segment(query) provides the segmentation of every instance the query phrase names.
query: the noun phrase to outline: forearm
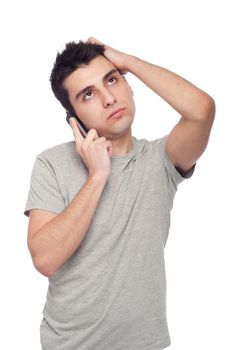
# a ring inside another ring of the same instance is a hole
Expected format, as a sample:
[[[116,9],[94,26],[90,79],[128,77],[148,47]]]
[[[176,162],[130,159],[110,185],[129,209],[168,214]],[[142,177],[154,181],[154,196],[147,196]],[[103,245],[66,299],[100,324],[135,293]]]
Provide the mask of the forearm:
[[[195,86],[191,83],[178,75],[164,68],[144,61],[134,56],[127,55],[125,66],[127,70],[133,74],[142,81],[157,94],[163,99],[181,115],[185,118],[196,121],[206,117],[210,114],[214,104],[213,99],[203,91]]]
[[[35,235],[31,244],[31,251],[35,267],[43,274],[47,276],[51,276],[71,257],[78,247],[86,234],[95,212],[103,190],[106,183],[105,177],[98,177],[90,176],[81,189],[76,195],[64,211],[42,227]]]

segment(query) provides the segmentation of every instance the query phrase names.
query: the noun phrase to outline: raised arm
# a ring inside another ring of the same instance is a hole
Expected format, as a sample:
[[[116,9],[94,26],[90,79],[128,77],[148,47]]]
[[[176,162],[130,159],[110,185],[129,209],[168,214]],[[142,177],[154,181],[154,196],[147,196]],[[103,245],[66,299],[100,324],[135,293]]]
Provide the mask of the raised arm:
[[[202,154],[207,146],[215,115],[215,104],[213,98],[199,88],[177,74],[169,70],[143,60],[134,56],[124,53],[104,44],[105,48],[104,55],[123,73],[129,72],[133,74],[163,99],[180,114],[181,118],[171,131],[167,138],[166,149],[170,159],[179,171],[188,172]],[[89,41],[101,43],[97,39],[90,37]]]

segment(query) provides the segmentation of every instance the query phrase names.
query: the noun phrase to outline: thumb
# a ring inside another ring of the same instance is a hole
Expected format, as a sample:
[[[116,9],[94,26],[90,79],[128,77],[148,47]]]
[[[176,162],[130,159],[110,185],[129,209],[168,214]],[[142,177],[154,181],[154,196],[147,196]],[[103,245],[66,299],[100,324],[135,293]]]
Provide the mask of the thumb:
[[[87,41],[89,43],[94,43],[103,45],[104,44],[97,39],[93,37],[89,37]]]

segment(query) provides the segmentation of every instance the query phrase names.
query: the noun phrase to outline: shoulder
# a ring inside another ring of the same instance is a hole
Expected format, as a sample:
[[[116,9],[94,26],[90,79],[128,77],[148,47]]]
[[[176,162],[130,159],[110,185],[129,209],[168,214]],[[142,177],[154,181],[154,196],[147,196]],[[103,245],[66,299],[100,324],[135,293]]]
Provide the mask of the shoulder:
[[[38,154],[37,157],[41,159],[53,160],[53,161],[71,158],[75,156],[76,156],[75,143],[74,141],[70,141],[68,142],[62,143],[45,149]]]
[[[36,160],[37,168],[41,169],[42,168],[56,176],[60,180],[58,181],[65,182],[73,174],[80,176],[80,174],[86,174],[85,166],[81,158],[76,149],[75,141],[71,141],[63,143],[48,148],[44,150],[38,154]]]

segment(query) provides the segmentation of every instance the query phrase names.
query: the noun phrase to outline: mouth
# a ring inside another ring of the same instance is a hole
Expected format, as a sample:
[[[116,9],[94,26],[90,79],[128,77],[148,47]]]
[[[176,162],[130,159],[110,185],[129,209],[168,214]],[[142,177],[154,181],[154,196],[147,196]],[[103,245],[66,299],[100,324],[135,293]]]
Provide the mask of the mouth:
[[[121,116],[125,109],[126,108],[122,108],[118,109],[110,114],[108,118],[107,119],[113,118],[117,118]]]

